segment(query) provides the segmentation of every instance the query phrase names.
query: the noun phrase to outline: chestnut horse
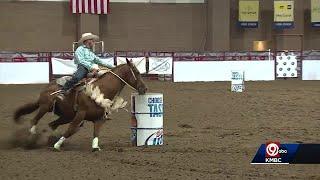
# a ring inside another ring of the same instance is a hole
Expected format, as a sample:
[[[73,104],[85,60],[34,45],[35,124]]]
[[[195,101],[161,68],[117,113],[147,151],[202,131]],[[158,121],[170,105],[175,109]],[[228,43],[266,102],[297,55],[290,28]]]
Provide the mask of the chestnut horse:
[[[115,98],[125,86],[125,84],[138,91],[139,94],[145,94],[147,89],[137,68],[127,59],[127,63],[118,66],[112,69],[112,71],[105,74],[92,84],[95,88],[93,93],[88,95],[88,88],[77,93],[74,89],[62,100],[51,94],[59,89],[59,85],[55,82],[51,82],[42,93],[41,91],[39,99],[35,102],[26,104],[16,109],[14,116],[15,122],[19,122],[21,116],[29,114],[38,109],[39,110],[35,117],[32,119],[30,133],[32,134],[36,134],[36,126],[41,118],[48,112],[54,112],[60,117],[48,124],[54,133],[60,125],[70,123],[68,128],[61,138],[54,145],[55,149],[60,150],[60,147],[65,140],[77,132],[83,120],[92,121],[94,124],[94,129],[92,145],[93,151],[101,150],[98,144],[99,131],[106,119],[105,116],[107,111],[98,102],[109,102]]]

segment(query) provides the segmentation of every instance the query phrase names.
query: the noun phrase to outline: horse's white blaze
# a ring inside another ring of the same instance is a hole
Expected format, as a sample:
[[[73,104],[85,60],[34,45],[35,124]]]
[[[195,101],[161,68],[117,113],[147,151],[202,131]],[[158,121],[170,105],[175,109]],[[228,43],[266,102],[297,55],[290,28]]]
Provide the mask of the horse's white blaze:
[[[95,149],[97,148],[100,149],[98,143],[98,137],[95,137],[92,142],[92,148]]]
[[[36,134],[36,125],[33,125],[30,130],[31,135],[32,134]]]
[[[59,140],[59,141],[54,144],[54,148],[59,150],[61,146],[62,145],[66,138],[62,136]]]

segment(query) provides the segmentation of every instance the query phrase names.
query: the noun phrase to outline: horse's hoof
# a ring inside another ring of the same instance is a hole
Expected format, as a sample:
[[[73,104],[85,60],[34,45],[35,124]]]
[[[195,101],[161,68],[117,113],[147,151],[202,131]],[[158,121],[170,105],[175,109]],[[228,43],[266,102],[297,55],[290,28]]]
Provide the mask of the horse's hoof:
[[[112,120],[112,118],[108,117],[106,117],[105,120],[108,121]]]
[[[61,148],[52,147],[52,150],[55,152],[61,152]]]
[[[102,150],[98,147],[99,148],[94,148],[93,147],[92,152],[97,152]]]
[[[56,151],[61,151],[61,146],[56,143],[55,145],[54,143],[53,149]]]

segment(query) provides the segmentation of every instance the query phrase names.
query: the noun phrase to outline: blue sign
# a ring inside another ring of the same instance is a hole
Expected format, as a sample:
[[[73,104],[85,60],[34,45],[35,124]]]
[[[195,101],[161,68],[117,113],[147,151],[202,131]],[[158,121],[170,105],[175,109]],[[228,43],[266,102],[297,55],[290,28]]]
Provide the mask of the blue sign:
[[[158,97],[159,98],[148,98],[148,105],[149,109],[150,117],[162,117],[163,115],[163,102],[162,98]]]
[[[320,144],[282,144],[275,142],[270,142],[272,143],[263,144],[261,145],[251,163],[252,164],[320,164]]]
[[[238,22],[238,25],[243,28],[258,28],[258,22]]]
[[[274,28],[279,29],[283,29],[294,28],[294,22],[274,22]]]

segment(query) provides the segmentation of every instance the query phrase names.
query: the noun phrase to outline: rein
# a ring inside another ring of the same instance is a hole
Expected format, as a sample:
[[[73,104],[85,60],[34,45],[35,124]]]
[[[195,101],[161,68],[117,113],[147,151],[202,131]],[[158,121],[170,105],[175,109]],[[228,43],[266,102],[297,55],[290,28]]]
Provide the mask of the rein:
[[[137,91],[137,89],[132,86],[123,79],[118,75],[112,71],[109,72],[118,78],[129,87],[134,90]]]
[[[115,76],[128,86],[130,88],[134,90],[135,91],[137,91],[137,89],[132,86],[128,83],[122,78],[117,74],[111,70],[102,68],[100,69],[105,70],[110,70],[107,72],[109,72]],[[135,79],[136,81],[137,79],[132,69],[131,68],[130,66],[130,70],[132,74]]]

